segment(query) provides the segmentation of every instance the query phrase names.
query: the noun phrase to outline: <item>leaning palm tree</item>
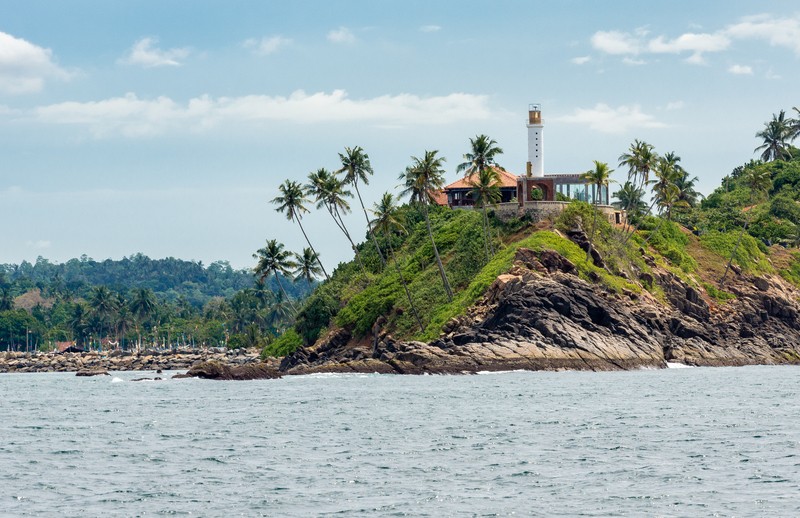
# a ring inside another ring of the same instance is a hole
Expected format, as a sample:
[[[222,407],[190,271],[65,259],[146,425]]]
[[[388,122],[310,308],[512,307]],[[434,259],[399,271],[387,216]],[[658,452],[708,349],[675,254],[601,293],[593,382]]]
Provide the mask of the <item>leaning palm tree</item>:
[[[273,275],[285,300],[290,300],[281,282],[280,277],[291,278],[291,270],[297,266],[291,258],[292,253],[284,250],[284,245],[276,240],[272,239],[267,241],[265,247],[258,250],[252,257],[259,260],[254,268],[254,272],[260,280],[265,280],[268,276]]]
[[[755,148],[754,152],[762,151],[760,158],[766,162],[777,160],[785,160],[791,158],[790,147],[788,143],[793,137],[793,131],[789,120],[785,119],[785,111],[782,109],[777,117],[774,113],[770,122],[765,123],[765,128],[755,135],[763,141],[761,146]]]
[[[419,326],[421,332],[424,332],[425,328],[420,318],[412,299],[408,286],[397,261],[392,244],[391,237],[394,232],[406,233],[405,229],[396,217],[397,207],[394,200],[394,196],[390,193],[386,191],[379,202],[374,204],[374,208],[371,211],[375,217],[371,222],[373,231],[383,233],[389,246],[389,255],[394,265],[404,289],[411,309],[415,319]]]
[[[293,273],[296,279],[305,279],[310,286],[314,281],[316,277],[322,273],[322,271],[318,264],[319,262],[315,252],[309,248],[304,248],[302,254],[294,254],[297,266]]]
[[[497,170],[493,167],[485,167],[471,175],[468,183],[472,188],[471,195],[475,205],[482,208],[482,216],[484,231],[484,245],[487,263],[495,253],[491,242],[491,236],[487,208],[488,205],[497,203],[501,198],[499,174]]]
[[[309,181],[306,185],[306,192],[315,197],[317,209],[325,207],[337,226],[343,233],[350,244],[362,272],[366,272],[359,250],[355,244],[346,226],[342,216],[350,213],[350,206],[346,199],[352,197],[352,193],[345,189],[345,183],[324,168],[321,168],[307,176]]]
[[[793,107],[793,111],[797,112],[797,117],[790,120],[791,121],[790,126],[790,140],[793,141],[798,138],[800,138],[800,108],[796,107]]]
[[[345,147],[345,153],[339,153],[342,166],[336,173],[344,173],[344,180],[346,184],[352,185],[355,189],[367,223],[367,230],[379,256],[382,265],[385,265],[385,260],[378,245],[377,241],[372,231],[369,226],[369,217],[363,202],[358,185],[359,181],[363,182],[367,186],[369,182],[369,176],[373,174],[373,170],[368,156],[360,146],[356,146],[353,148]]]
[[[586,262],[590,260],[595,235],[598,209],[598,202],[603,186],[607,189],[610,182],[610,176],[613,171],[609,167],[607,163],[594,160],[594,169],[588,171],[582,175],[582,179],[586,181],[592,186],[593,194],[593,202],[594,204],[592,230],[589,239],[589,245],[586,251]]]
[[[276,211],[285,213],[288,220],[297,222],[306,241],[316,257],[320,268],[327,279],[330,280],[328,275],[305,231],[301,221],[303,212],[309,212],[305,205],[307,201],[304,189],[299,182],[287,180],[279,187],[281,195],[273,199],[271,202],[278,205]]]
[[[411,202],[421,206],[433,248],[437,264],[446,294],[450,302],[453,298],[453,294],[433,236],[428,209],[428,205],[433,202],[435,193],[441,190],[444,185],[444,171],[442,167],[445,157],[436,157],[438,150],[428,151],[426,150],[422,159],[411,156],[412,164],[406,168],[405,172],[400,174],[400,178],[404,183],[404,188],[400,196],[409,196]]]
[[[719,287],[721,289],[744,234],[747,230],[751,215],[753,211],[752,205],[770,188],[771,184],[770,172],[767,169],[759,167],[749,167],[744,174],[744,181],[749,189],[751,207],[746,216],[744,225],[727,264],[723,275],[719,282]]]

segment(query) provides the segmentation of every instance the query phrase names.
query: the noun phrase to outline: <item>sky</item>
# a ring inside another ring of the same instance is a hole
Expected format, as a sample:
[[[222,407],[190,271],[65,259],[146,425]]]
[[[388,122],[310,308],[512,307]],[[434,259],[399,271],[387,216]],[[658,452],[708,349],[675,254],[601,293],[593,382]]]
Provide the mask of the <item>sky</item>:
[[[755,134],[773,114],[800,104],[800,5],[795,1],[523,1],[273,1],[139,0],[135,2],[0,0],[0,264],[34,260],[40,256],[59,263],[84,254],[99,260],[136,254],[201,261],[228,260],[236,269],[254,266],[253,253],[273,237],[298,253],[306,244],[299,230],[270,204],[284,179],[302,180],[318,168],[336,169],[344,147],[362,146],[369,155],[375,173],[361,193],[369,207],[386,191],[397,191],[398,176],[414,157],[434,148],[446,159],[447,183],[454,181],[471,137],[487,133],[505,150],[497,161],[510,172],[525,173],[528,103],[543,105],[545,173],[585,172],[596,159],[610,164],[618,182],[627,176],[617,161],[635,139],[647,140],[660,153],[674,151],[706,195],[735,167],[754,158]],[[327,214],[313,209],[302,221],[328,270],[353,254]],[[356,199],[347,222],[355,235],[363,236],[367,224]]]

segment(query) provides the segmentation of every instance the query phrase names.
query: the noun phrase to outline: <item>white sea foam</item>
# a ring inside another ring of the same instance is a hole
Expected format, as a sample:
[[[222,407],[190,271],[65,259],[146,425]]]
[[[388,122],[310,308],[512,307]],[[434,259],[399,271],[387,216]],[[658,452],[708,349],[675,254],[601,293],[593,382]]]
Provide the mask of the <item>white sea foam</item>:
[[[688,365],[676,362],[667,362],[666,364],[668,369],[669,368],[675,369],[688,368],[693,368],[693,366]]]
[[[113,377],[111,381],[111,383],[115,383],[124,382],[124,380],[118,377]]]

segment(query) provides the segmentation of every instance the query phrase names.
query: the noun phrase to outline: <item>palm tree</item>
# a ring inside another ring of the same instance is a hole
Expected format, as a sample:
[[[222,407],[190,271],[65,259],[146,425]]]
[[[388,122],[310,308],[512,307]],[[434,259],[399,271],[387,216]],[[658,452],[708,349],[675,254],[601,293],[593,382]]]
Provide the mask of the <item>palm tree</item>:
[[[87,313],[86,309],[83,303],[79,302],[74,305],[70,318],[69,325],[78,345],[83,345],[85,342],[86,331],[88,330]]]
[[[136,288],[130,302],[130,309],[134,317],[138,339],[137,350],[141,350],[142,343],[140,326],[144,322],[155,312],[157,302],[151,289],[145,288]]]
[[[485,135],[479,135],[470,139],[471,152],[464,154],[465,162],[458,165],[456,170],[459,172],[466,171],[466,176],[470,176],[480,172],[492,166],[498,166],[494,158],[504,152],[500,147],[496,146],[497,142]]]
[[[624,166],[628,168],[628,180],[633,182],[634,186],[638,183],[637,189],[644,189],[644,187],[649,181],[649,176],[650,172],[655,166],[657,162],[658,156],[654,151],[654,146],[643,141],[637,139],[631,144],[627,153],[623,153],[619,158],[619,167]],[[630,230],[630,234],[625,239],[626,242],[635,231],[635,227]]]
[[[302,225],[301,221],[303,212],[309,212],[305,205],[307,201],[305,195],[305,191],[299,182],[295,182],[287,179],[279,188],[281,195],[273,199],[272,203],[279,205],[276,210],[280,212],[285,212],[288,220],[297,222],[309,246],[316,256],[319,266],[327,279],[330,279],[321,262]]]
[[[425,328],[420,318],[412,299],[408,286],[397,261],[392,245],[391,234],[394,232],[406,233],[405,229],[396,218],[397,207],[394,200],[394,196],[390,193],[386,191],[379,202],[374,204],[374,208],[371,211],[376,218],[372,220],[371,225],[374,231],[383,233],[386,238],[389,248],[390,256],[398,274],[406,294],[412,312],[420,328],[420,332],[424,332]]]
[[[355,188],[357,195],[366,219],[368,233],[375,247],[381,261],[381,264],[385,266],[385,260],[374,235],[369,226],[369,218],[358,187],[359,180],[368,186],[369,181],[369,176],[373,174],[373,170],[368,156],[360,146],[356,146],[352,148],[345,147],[345,153],[338,153],[343,167],[336,172],[338,173],[344,173],[344,182],[351,185]]]
[[[264,280],[270,275],[274,276],[284,299],[290,300],[280,280],[281,275],[287,278],[291,278],[291,269],[297,266],[291,259],[292,253],[284,250],[284,245],[276,240],[272,239],[266,241],[266,247],[257,250],[253,257],[258,260],[257,264],[254,268],[255,273],[259,279]]]
[[[643,214],[647,208],[647,204],[643,200],[644,194],[644,190],[636,187],[631,181],[626,181],[617,192],[612,195],[619,200],[611,204],[618,209],[623,209],[627,211],[629,219],[634,219],[638,216]]]
[[[724,282],[742,238],[748,227],[751,215],[753,211],[752,206],[759,197],[768,190],[771,184],[770,172],[767,169],[758,167],[751,167],[746,169],[744,176],[744,180],[749,189],[751,209],[747,213],[744,225],[727,264],[723,276],[718,283],[721,290]]]
[[[483,211],[486,256],[488,261],[494,252],[492,246],[487,211],[487,204],[495,203],[500,199],[499,184],[499,174],[496,169],[496,156],[502,154],[503,150],[497,146],[497,142],[486,135],[482,134],[470,139],[470,152],[463,154],[465,161],[457,166],[457,172],[465,172],[467,178],[472,178],[467,182],[473,187],[472,196],[475,206],[481,206]]]
[[[4,285],[0,290],[0,311],[5,311],[13,309],[14,303],[11,293],[10,288]]]
[[[762,139],[763,144],[755,149],[754,152],[762,151],[760,158],[766,162],[777,160],[783,160],[791,158],[788,141],[793,138],[793,130],[791,125],[791,121],[785,118],[785,111],[782,109],[777,117],[774,113],[770,122],[765,123],[765,128],[761,131],[756,133],[756,137]]]
[[[610,174],[614,171],[609,168],[607,163],[594,160],[594,169],[588,171],[582,175],[582,179],[588,182],[592,185],[594,207],[592,229],[589,239],[589,245],[586,251],[586,258],[587,262],[590,260],[596,228],[597,216],[598,211],[597,207],[600,196],[599,195],[602,191],[602,187],[608,188],[610,181]]]
[[[344,222],[342,215],[350,213],[350,206],[346,199],[352,197],[352,193],[345,189],[345,183],[322,167],[315,172],[310,173],[308,177],[309,181],[305,188],[307,193],[314,196],[317,203],[317,208],[325,207],[338,227],[343,233],[350,244],[362,272],[367,274],[359,252]]]
[[[484,234],[484,242],[487,263],[495,252],[491,243],[491,237],[487,209],[487,205],[496,203],[501,199],[499,172],[493,167],[486,167],[472,175],[468,183],[472,188],[471,195],[476,206],[482,207]]]
[[[320,275],[322,272],[318,264],[319,262],[315,252],[310,248],[304,248],[302,254],[294,254],[297,267],[293,273],[296,279],[304,278],[310,286],[314,281],[316,276]]]
[[[442,167],[445,157],[436,157],[438,150],[428,151],[426,150],[422,159],[411,156],[412,165],[408,166],[405,172],[400,174],[400,179],[404,181],[405,189],[401,192],[401,196],[409,196],[412,203],[417,203],[422,208],[428,231],[433,247],[435,257],[445,291],[450,302],[454,297],[433,236],[429,216],[428,205],[433,202],[435,193],[441,190],[444,185],[444,171]]]
[[[790,120],[790,140],[793,141],[800,137],[800,108],[796,107],[793,107],[793,111],[797,112],[797,117]]]
[[[94,315],[96,316],[99,327],[98,331],[101,335],[106,332],[105,326],[110,320],[118,308],[116,296],[106,287],[101,285],[93,288],[90,297],[90,306]]]

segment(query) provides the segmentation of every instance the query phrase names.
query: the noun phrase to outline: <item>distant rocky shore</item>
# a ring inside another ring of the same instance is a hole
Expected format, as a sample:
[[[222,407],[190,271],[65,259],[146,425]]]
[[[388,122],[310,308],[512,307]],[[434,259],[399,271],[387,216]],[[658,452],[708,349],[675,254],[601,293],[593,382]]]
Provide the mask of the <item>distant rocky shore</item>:
[[[260,363],[259,349],[239,349],[235,350],[217,349],[179,349],[161,351],[157,350],[137,352],[121,351],[70,353],[48,353],[0,352],[0,373],[61,372],[76,372],[186,370],[206,362],[213,362],[231,367],[237,367]]]

